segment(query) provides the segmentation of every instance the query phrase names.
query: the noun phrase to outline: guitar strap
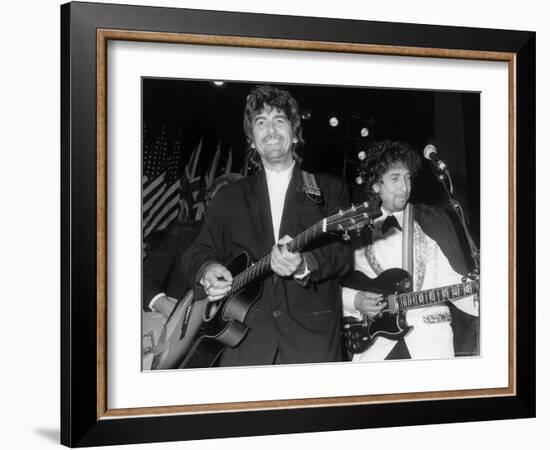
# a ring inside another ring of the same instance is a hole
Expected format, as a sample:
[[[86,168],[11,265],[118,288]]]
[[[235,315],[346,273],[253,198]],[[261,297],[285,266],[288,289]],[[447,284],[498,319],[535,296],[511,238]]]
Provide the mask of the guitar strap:
[[[407,203],[403,214],[402,249],[402,268],[408,272],[413,276],[414,264],[414,224],[413,204]]]
[[[324,201],[322,193],[318,185],[314,175],[306,171],[302,170],[303,190],[305,194],[310,200],[319,205],[323,205]]]

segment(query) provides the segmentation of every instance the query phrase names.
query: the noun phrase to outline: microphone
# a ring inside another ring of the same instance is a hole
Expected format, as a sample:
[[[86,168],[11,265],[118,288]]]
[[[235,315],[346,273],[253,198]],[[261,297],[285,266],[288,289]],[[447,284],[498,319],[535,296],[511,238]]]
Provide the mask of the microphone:
[[[424,157],[432,162],[439,171],[446,171],[448,170],[447,166],[443,161],[438,158],[437,154],[437,150],[435,146],[430,144],[424,148],[423,153]]]

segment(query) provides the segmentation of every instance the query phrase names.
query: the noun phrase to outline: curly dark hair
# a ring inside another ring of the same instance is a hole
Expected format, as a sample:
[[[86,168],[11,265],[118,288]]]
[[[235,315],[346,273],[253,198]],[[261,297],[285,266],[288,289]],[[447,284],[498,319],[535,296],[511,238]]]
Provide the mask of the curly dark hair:
[[[253,143],[253,134],[252,130],[255,117],[263,111],[265,107],[274,108],[284,112],[290,122],[294,136],[298,142],[293,145],[292,151],[295,160],[300,164],[302,159],[296,150],[304,143],[302,132],[300,110],[298,103],[287,90],[275,86],[267,85],[263,85],[254,87],[247,97],[246,102],[243,120],[243,124],[244,130],[249,146]],[[256,151],[251,147],[246,159],[257,168],[261,166],[260,158]]]
[[[371,144],[366,152],[366,158],[362,161],[365,177],[365,186],[369,194],[374,197],[376,196],[372,189],[373,184],[380,181],[383,175],[389,170],[397,165],[402,164],[409,169],[412,177],[416,175],[421,166],[421,161],[418,153],[413,150],[407,142],[401,141],[393,141],[385,140],[374,142]]]

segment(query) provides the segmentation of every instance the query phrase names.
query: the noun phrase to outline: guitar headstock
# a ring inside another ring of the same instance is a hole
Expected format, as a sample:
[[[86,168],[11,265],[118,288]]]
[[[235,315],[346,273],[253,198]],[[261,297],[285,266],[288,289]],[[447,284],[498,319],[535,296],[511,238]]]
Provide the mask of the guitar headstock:
[[[365,226],[372,227],[373,220],[381,215],[380,206],[380,201],[367,201],[360,204],[353,205],[349,208],[345,210],[342,210],[326,218],[325,232],[341,233],[349,239],[349,232],[354,230],[359,233],[360,229]]]

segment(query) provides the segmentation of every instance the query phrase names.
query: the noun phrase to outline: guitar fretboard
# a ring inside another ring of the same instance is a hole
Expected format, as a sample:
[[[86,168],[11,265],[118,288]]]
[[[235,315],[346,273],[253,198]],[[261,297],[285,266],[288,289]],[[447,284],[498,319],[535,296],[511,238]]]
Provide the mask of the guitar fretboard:
[[[405,293],[397,295],[396,301],[399,310],[401,311],[428,306],[449,301],[467,297],[479,293],[479,281],[470,281],[468,282],[416,292]]]
[[[270,262],[271,254],[268,254],[260,260],[234,277],[232,287],[227,297],[233,295],[251,282],[271,272]],[[324,233],[323,225],[324,219],[323,219],[297,236],[289,243],[287,245],[290,252],[295,253],[300,251],[320,235]]]
[[[349,230],[357,230],[368,223],[371,223],[372,217],[376,217],[380,215],[378,203],[364,202],[360,205],[354,206],[344,211],[341,210],[319,221],[301,233],[286,245],[291,253],[296,253],[301,251],[319,236],[328,232],[345,233]],[[230,297],[239,291],[251,282],[270,273],[271,269],[270,264],[271,254],[269,254],[234,277],[231,290],[227,293],[221,301]]]

